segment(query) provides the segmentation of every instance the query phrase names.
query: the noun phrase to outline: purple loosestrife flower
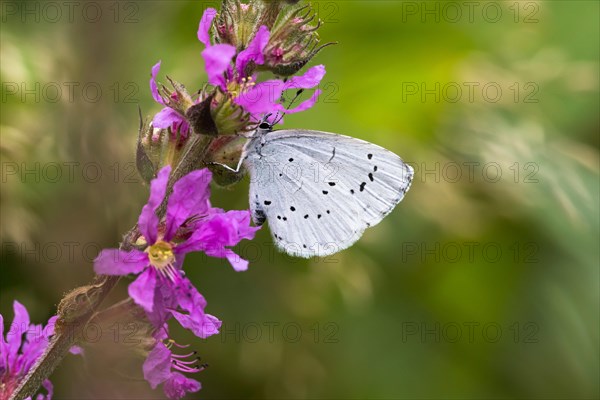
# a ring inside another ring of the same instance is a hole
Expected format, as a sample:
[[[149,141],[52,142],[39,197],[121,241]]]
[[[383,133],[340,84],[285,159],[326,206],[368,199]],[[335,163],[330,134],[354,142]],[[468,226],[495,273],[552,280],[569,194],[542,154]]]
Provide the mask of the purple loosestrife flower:
[[[228,246],[234,246],[243,239],[252,239],[259,228],[250,227],[250,216],[248,211],[225,211],[211,207],[209,200],[209,187],[212,175],[208,169],[193,171],[176,182],[167,204],[166,217],[162,223],[155,212],[165,197],[171,166],[163,167],[151,183],[148,203],[144,206],[138,220],[138,228],[143,236],[139,240],[141,249],[124,250],[116,249],[103,249],[94,262],[95,273],[110,275],[122,275],[137,274],[137,278],[129,285],[129,296],[145,310],[154,324],[159,327],[172,315],[183,326],[203,339],[218,332],[220,320],[203,312],[207,302],[204,298],[184,275],[182,269],[185,254],[194,251],[202,251],[211,256],[227,258],[236,271],[247,270],[248,263],[237,256]]]
[[[166,324],[163,329],[159,330],[155,344],[143,365],[144,378],[149,382],[151,387],[155,389],[158,385],[163,384],[163,390],[166,396],[170,399],[180,399],[188,393],[198,392],[201,388],[201,384],[196,380],[185,376],[184,374],[193,374],[198,373],[204,370],[207,365],[199,364],[200,358],[196,356],[196,351],[187,351],[186,354],[174,354],[173,348],[185,349],[189,346],[180,345],[168,338]]]
[[[51,317],[46,326],[31,324],[28,313],[25,307],[17,301],[13,302],[14,315],[13,323],[4,339],[4,320],[0,314],[0,400],[7,400],[22,381],[36,361],[42,354],[48,345],[50,336],[54,335],[54,329],[57,316]],[[50,400],[53,393],[53,385],[47,378],[42,384],[48,394],[38,394],[35,400]]]
[[[325,73],[325,67],[320,65],[310,68],[301,76],[294,77],[287,81],[276,79],[269,80],[262,82],[257,82],[257,74],[252,73],[256,67],[265,63],[264,51],[269,42],[270,34],[269,29],[264,25],[260,27],[253,38],[245,49],[238,53],[235,47],[229,44],[210,44],[210,30],[217,11],[209,7],[201,19],[198,32],[198,39],[207,47],[202,53],[205,63],[209,83],[219,88],[223,94],[228,95],[233,102],[241,107],[252,116],[255,121],[263,114],[280,112],[295,113],[307,110],[315,104],[321,91],[317,89],[310,98],[294,108],[286,111],[280,100],[283,93],[290,89],[309,89],[318,86]]]
[[[172,133],[175,134],[179,131],[184,139],[189,134],[190,128],[189,124],[183,115],[182,115],[176,110],[166,105],[159,92],[156,80],[158,74],[160,70],[161,62],[160,60],[158,63],[153,66],[151,70],[150,88],[154,100],[160,104],[166,106],[157,114],[156,114],[152,121],[153,127],[164,129],[170,128]],[[170,97],[174,100],[177,100],[177,93],[173,93]]]

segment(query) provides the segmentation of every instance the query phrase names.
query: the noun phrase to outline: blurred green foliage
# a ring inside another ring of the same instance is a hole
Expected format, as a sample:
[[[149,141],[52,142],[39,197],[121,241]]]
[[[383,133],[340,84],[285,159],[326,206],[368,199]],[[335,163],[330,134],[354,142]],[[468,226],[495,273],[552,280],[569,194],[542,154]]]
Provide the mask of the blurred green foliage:
[[[327,65],[323,99],[311,111],[286,117],[285,126],[324,130],[366,139],[396,152],[417,168],[414,185],[401,205],[351,249],[324,260],[297,260],[274,252],[266,226],[254,242],[241,245],[238,251],[252,261],[249,272],[235,273],[224,261],[196,255],[185,260],[188,274],[208,300],[208,310],[224,321],[223,333],[202,342],[175,328],[172,336],[198,350],[211,367],[200,376],[203,398],[597,398],[599,394],[599,113],[599,3],[591,1],[422,2],[380,1],[313,1],[323,22],[322,41],[339,41],[339,45],[324,50],[313,62]],[[138,123],[137,103],[148,117],[159,110],[148,91],[149,67],[162,58],[162,71],[196,91],[206,79],[195,34],[203,8],[219,2],[84,2],[70,14],[61,2],[2,2],[1,53],[2,258],[0,312],[10,321],[13,298],[25,303],[37,323],[50,317],[64,292],[92,279],[91,261],[100,247],[114,246],[135,220],[148,192],[131,169]],[[129,352],[109,366],[93,361],[116,333],[104,330],[102,343],[91,347],[85,360],[70,358],[53,375],[57,398],[159,398],[162,392],[150,392]],[[248,208],[246,181],[231,190],[213,189],[213,204],[228,209]],[[46,4],[55,4],[62,10],[60,18]],[[126,296],[123,284],[113,298]]]

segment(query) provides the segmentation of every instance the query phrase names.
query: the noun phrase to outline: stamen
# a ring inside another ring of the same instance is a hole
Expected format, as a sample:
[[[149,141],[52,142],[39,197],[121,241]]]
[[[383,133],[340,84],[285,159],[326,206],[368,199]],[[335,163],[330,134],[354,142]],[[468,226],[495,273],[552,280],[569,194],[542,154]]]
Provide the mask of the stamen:
[[[187,348],[191,345],[183,345],[179,344],[173,340],[171,338],[169,341],[171,345],[174,345],[176,347],[184,349],[185,348]],[[197,354],[196,350],[195,352],[194,350],[193,354]]]
[[[207,364],[199,364],[201,357],[194,357],[197,353],[195,350],[187,354],[171,354],[171,360],[172,368],[182,372],[191,373],[197,373],[201,371],[206,368]],[[169,346],[173,345],[179,347],[189,347],[187,346],[178,345],[178,344],[172,340],[169,340]]]
[[[175,281],[177,273],[177,270],[172,266],[175,261],[175,255],[173,251],[173,247],[171,243],[167,243],[159,239],[156,243],[146,249],[151,264],[159,273],[161,277]]]
[[[172,355],[173,358],[182,359],[188,358],[193,356],[197,353],[195,351],[190,353],[189,353],[185,355],[178,355],[176,354]],[[188,346],[179,346],[182,348]],[[195,361],[190,361],[193,362]]]
[[[186,361],[173,359],[175,360],[172,360],[180,365],[195,365],[197,364],[197,360],[190,360]]]
[[[197,373],[201,371],[203,369],[190,367],[179,365],[178,363],[174,363],[173,368],[174,368],[182,372],[191,373]]]

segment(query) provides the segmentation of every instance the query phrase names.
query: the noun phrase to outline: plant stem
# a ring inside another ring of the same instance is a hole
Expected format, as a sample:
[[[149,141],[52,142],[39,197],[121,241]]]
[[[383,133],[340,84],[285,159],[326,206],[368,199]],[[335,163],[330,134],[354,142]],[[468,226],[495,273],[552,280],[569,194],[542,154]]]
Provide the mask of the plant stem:
[[[11,396],[9,400],[21,400],[34,395],[42,383],[54,370],[62,360],[74,343],[74,336],[63,333],[54,336],[43,354],[30,371],[23,381]]]
[[[78,288],[68,293],[61,301],[59,308],[59,318],[55,326],[56,331],[48,346],[12,395],[9,400],[21,400],[34,395],[44,380],[48,378],[66,355],[71,347],[77,343],[80,334],[99,306],[119,280],[119,276],[97,276],[93,284]],[[87,300],[82,302],[82,297]]]
[[[66,294],[59,304],[58,309],[58,318],[55,328],[55,333],[44,352],[32,367],[27,375],[13,393],[9,400],[21,400],[34,395],[44,380],[48,378],[66,355],[72,346],[78,343],[82,331],[90,320],[95,314],[103,301],[118,282],[121,277],[117,276],[97,275],[92,284],[79,287]],[[136,225],[124,237],[120,250],[130,250],[139,234]]]
[[[34,395],[44,380],[48,378],[66,355],[71,347],[77,344],[83,330],[91,319],[97,315],[98,309],[103,301],[118,282],[121,277],[113,276],[98,275],[92,284],[77,288],[68,293],[61,301],[58,307],[58,318],[55,333],[46,349],[8,400],[21,400]],[[172,173],[169,179],[166,196],[156,213],[160,220],[165,215],[167,202],[175,182],[188,173],[203,166],[207,148],[214,138],[206,135],[193,135],[190,140],[176,168]],[[131,250],[140,234],[136,226],[126,234],[120,248],[122,250]],[[124,303],[125,307],[129,303]]]

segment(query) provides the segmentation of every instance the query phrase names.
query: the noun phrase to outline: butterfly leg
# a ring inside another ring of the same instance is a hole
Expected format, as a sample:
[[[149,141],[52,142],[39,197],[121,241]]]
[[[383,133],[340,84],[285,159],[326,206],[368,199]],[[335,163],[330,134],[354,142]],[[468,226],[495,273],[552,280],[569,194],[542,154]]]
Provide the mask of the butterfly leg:
[[[245,158],[246,157],[240,157],[240,159],[235,169],[225,164],[214,162],[209,162],[208,165],[215,165],[220,166],[231,172],[238,173],[240,172],[242,164]]]

